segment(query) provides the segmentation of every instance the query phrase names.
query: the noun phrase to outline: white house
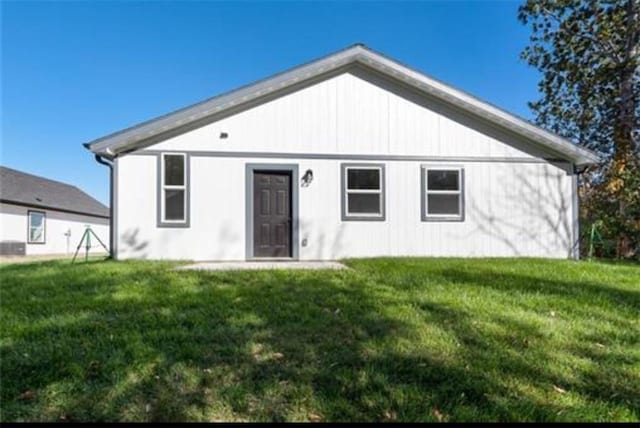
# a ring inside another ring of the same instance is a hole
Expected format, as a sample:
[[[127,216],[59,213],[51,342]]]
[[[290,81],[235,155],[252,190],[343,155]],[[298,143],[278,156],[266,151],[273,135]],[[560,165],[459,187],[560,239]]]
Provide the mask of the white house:
[[[217,260],[247,260],[271,258],[314,260],[380,256],[502,256],[577,257],[577,173],[598,160],[593,153],[461,91],[444,84],[359,44],[331,55],[86,144],[100,162],[112,166],[112,182],[114,255],[118,258]]]
[[[107,247],[109,238],[109,209],[86,193],[74,186],[0,166],[0,255],[58,255],[71,254],[76,250],[87,225]],[[91,252],[106,252],[92,236]]]

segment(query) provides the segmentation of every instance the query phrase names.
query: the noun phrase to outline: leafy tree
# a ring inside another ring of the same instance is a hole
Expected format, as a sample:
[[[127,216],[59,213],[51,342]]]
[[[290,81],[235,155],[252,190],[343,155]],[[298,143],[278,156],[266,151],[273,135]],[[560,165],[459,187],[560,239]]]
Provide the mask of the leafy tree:
[[[538,124],[598,153],[603,161],[582,175],[580,189],[583,224],[589,225],[597,221],[601,228],[601,234],[615,241],[614,250],[617,257],[640,256],[640,0],[527,0],[519,9],[519,21],[531,27],[530,45],[520,55],[543,74],[538,87],[542,95],[540,99],[529,104],[534,113]]]

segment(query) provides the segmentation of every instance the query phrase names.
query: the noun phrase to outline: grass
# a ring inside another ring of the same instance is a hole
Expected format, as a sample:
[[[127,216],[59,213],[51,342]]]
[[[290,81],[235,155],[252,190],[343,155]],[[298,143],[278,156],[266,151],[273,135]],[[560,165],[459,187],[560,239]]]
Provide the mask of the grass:
[[[98,261],[72,265],[65,261],[0,266],[1,421],[385,421],[638,421],[640,412],[640,265],[524,259],[374,259],[346,261],[353,269],[345,271],[175,272],[171,263]]]

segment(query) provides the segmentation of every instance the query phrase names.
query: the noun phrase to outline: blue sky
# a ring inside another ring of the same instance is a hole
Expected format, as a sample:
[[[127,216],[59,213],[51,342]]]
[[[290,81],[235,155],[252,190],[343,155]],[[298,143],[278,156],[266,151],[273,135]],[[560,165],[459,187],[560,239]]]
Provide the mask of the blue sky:
[[[537,98],[538,73],[519,59],[519,53],[528,42],[529,30],[517,21],[518,2],[307,2],[110,2],[2,2],[2,122],[0,164],[76,185],[103,202],[108,202],[108,168],[96,163],[82,143],[223,92],[327,54],[359,41],[412,67],[524,117],[532,118],[526,103]]]

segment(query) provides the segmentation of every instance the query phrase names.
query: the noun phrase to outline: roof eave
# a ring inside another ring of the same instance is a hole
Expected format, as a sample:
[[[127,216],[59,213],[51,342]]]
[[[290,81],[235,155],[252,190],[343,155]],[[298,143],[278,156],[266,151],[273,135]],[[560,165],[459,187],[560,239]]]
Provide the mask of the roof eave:
[[[181,126],[245,103],[258,97],[262,97],[285,88],[289,86],[330,71],[350,63],[354,56],[364,51],[363,44],[355,44],[345,49],[250,84],[216,96],[164,115],[97,139],[83,145],[95,154],[108,153],[106,149],[111,149],[112,154],[117,154],[122,147],[140,143],[172,129],[163,122],[173,121],[173,129]],[[197,110],[204,108],[204,112]]]
[[[532,141],[553,151],[577,165],[589,165],[601,161],[596,154],[507,112],[460,90],[454,88],[359,44],[357,44],[336,53],[286,71],[254,83],[126,129],[84,144],[86,148],[96,154],[110,158],[114,157],[123,150],[133,149],[148,140],[169,131],[209,117],[286,88],[302,81],[316,77],[353,63],[358,63],[410,85],[425,93],[456,106],[468,112],[521,135]]]
[[[484,118],[497,125],[505,127],[541,145],[548,147],[577,165],[588,165],[600,162],[600,158],[595,152],[577,145],[561,137],[512,114],[475,97],[461,90],[454,88],[379,53],[364,49],[369,55],[357,58],[362,62],[396,79],[398,74],[404,74],[404,80],[411,85],[444,101],[458,106],[466,111]]]

